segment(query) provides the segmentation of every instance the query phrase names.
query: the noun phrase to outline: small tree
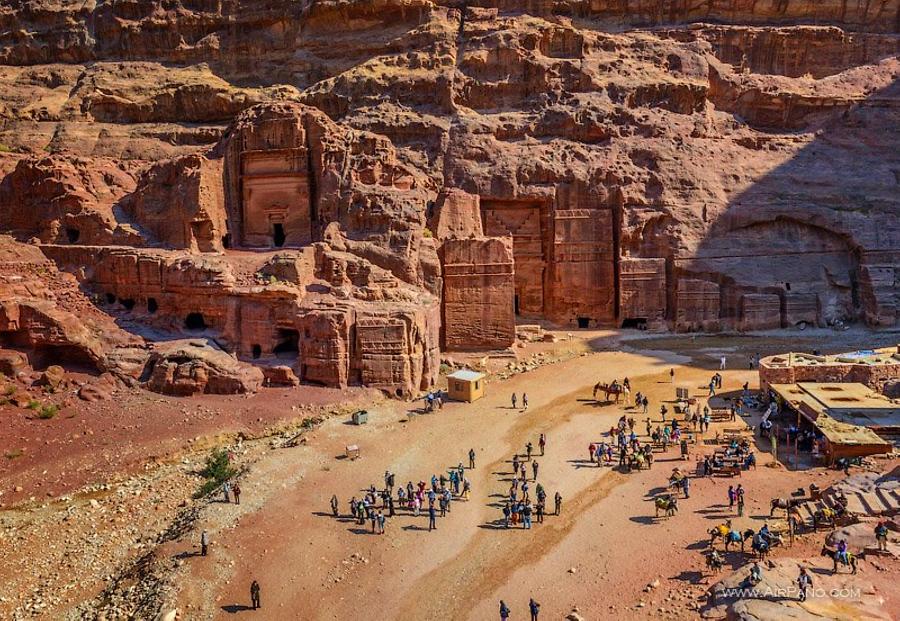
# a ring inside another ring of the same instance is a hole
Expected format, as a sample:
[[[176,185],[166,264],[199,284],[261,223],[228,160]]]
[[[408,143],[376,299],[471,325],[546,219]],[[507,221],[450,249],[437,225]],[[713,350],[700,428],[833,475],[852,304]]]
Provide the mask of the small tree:
[[[224,449],[218,448],[213,450],[206,460],[205,467],[200,473],[206,480],[194,496],[198,498],[204,497],[220,487],[223,483],[237,474],[237,470],[231,466],[228,454]]]

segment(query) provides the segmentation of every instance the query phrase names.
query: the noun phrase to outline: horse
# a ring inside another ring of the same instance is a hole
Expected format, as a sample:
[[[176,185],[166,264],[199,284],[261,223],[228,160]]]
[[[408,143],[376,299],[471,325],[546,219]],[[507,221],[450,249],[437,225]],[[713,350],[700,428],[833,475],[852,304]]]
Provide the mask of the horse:
[[[834,507],[826,507],[816,510],[813,516],[813,527],[816,531],[820,522],[828,523],[833,528],[834,528],[838,519],[846,513],[846,506],[840,502]]]
[[[672,496],[663,497],[662,496],[656,498],[654,502],[656,511],[656,516],[658,519],[660,510],[665,510],[665,517],[671,517],[678,511],[677,498]]]
[[[623,385],[602,383],[599,382],[593,386],[593,399],[596,400],[599,392],[603,392],[605,395],[605,400],[607,403],[610,399],[610,394],[615,395],[615,403],[618,404],[620,397],[626,393]]]
[[[859,558],[863,558],[865,553],[854,554],[848,551],[846,554],[846,559],[843,558],[836,549],[830,549],[827,545],[823,545],[820,555],[824,557],[828,557],[832,559],[833,563],[833,574],[837,573],[839,564],[847,565],[851,568],[851,572],[854,576],[857,572],[857,562]]]
[[[757,553],[760,561],[765,560],[771,548],[771,541],[766,539],[765,537],[757,533],[758,534],[752,536],[752,542],[751,547],[753,551]]]
[[[706,553],[706,565],[707,569],[716,574],[723,568],[724,562],[717,550],[714,549]]]
[[[797,506],[802,502],[800,499],[788,498],[772,498],[770,505],[770,517],[773,517],[775,509],[784,509],[786,513],[786,517],[791,512],[796,510]]]
[[[727,524],[720,524],[720,525],[709,530],[710,538],[709,545],[712,546],[715,544],[716,540],[720,538],[724,540],[728,535],[731,530],[730,526]]]
[[[755,532],[751,529],[748,529],[742,532],[733,530],[730,530],[725,539],[725,550],[726,552],[730,551],[730,545],[740,543],[742,553],[745,553],[745,543],[753,538]]]

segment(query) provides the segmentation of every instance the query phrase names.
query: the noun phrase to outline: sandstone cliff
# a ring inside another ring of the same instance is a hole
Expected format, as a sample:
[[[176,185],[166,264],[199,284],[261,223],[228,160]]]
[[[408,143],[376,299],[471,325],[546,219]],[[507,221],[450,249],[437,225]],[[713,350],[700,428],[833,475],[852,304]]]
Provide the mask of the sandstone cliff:
[[[440,344],[453,350],[508,347],[517,315],[578,327],[609,325],[694,330],[751,329],[857,321],[873,326],[896,326],[900,272],[900,121],[900,3],[779,0],[694,3],[549,0],[523,2],[430,2],[425,0],[174,2],[55,3],[9,2],[0,11],[0,111],[0,227],[23,241],[36,241],[57,264],[75,273],[107,313],[166,332],[209,330],[242,359],[272,368],[289,362],[300,379],[335,384],[366,382],[403,395],[431,386]]]

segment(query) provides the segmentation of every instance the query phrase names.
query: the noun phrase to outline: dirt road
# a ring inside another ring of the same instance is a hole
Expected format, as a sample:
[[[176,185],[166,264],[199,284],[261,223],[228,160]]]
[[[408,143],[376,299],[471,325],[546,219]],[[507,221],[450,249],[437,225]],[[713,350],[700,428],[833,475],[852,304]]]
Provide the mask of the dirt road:
[[[247,586],[255,578],[263,587],[267,618],[336,619],[358,614],[362,605],[380,618],[458,619],[487,617],[499,597],[522,603],[533,592],[548,610],[563,610],[577,604],[584,611],[608,608],[593,592],[605,582],[614,581],[622,601],[631,601],[648,581],[660,575],[660,552],[666,556],[705,527],[701,519],[691,533],[678,518],[657,523],[644,497],[648,489],[664,484],[674,452],[658,461],[653,470],[628,476],[586,464],[588,443],[600,440],[625,410],[623,405],[598,406],[589,396],[594,382],[629,376],[635,389],[650,395],[652,414],[675,393],[667,372],[674,367],[678,384],[687,382],[697,389],[708,381],[711,355],[692,367],[688,358],[665,352],[600,352],[536,370],[488,387],[488,396],[475,404],[449,404],[436,414],[408,419],[400,404],[388,404],[374,412],[369,426],[353,427],[334,419],[317,431],[306,446],[279,460],[278,467],[257,467],[243,487],[247,496],[276,489],[273,499],[242,519],[238,528],[215,534],[218,550],[212,559],[192,560],[185,575],[182,604],[209,617],[226,617],[248,603]],[[413,517],[403,513],[388,521],[387,535],[374,535],[348,518],[333,519],[328,513],[328,499],[336,493],[345,514],[350,496],[360,497],[369,484],[380,486],[385,469],[396,473],[398,484],[425,480],[465,460],[470,447],[477,451],[477,469],[467,472],[475,491],[469,502],[454,502],[449,516],[439,519],[437,531],[427,532],[427,516]],[[530,531],[497,528],[501,515],[497,501],[508,489],[508,460],[530,440],[536,445],[540,432],[549,438],[547,454],[541,458],[539,479],[551,497],[558,489],[564,497],[562,516],[551,516]],[[726,389],[753,380],[754,372],[736,371],[726,373]],[[528,393],[530,406],[527,412],[510,408],[511,392]],[[350,442],[361,447],[363,458],[353,461],[336,459]],[[284,485],[287,472],[293,482]]]

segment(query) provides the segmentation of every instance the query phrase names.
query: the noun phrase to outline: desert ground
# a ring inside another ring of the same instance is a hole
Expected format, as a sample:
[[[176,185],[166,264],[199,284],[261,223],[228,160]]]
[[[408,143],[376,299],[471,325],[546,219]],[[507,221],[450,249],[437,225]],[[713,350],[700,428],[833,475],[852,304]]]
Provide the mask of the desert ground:
[[[683,462],[676,447],[657,455],[652,469],[627,474],[588,461],[587,444],[602,441],[621,415],[635,416],[638,434],[645,435],[644,415],[626,405],[592,400],[593,383],[629,377],[634,390],[648,395],[654,426],[664,402],[671,413],[675,385],[690,385],[692,394],[704,398],[709,377],[725,354],[724,391],[756,386],[759,377],[747,367],[751,356],[789,349],[860,346],[891,337],[864,332],[700,337],[650,337],[640,333],[578,332],[555,343],[533,343],[520,352],[525,372],[511,372],[506,361],[495,362],[485,398],[470,404],[450,402],[431,414],[416,413],[423,403],[389,400],[365,390],[267,389],[253,397],[143,398],[139,392],[122,396],[117,415],[83,412],[69,419],[35,422],[14,411],[4,432],[19,434],[3,446],[25,445],[27,457],[3,460],[0,615],[13,618],[87,616],[104,609],[108,619],[149,615],[149,604],[177,611],[182,619],[224,619],[240,616],[270,619],[341,619],[363,613],[374,619],[496,619],[499,599],[506,601],[516,618],[526,618],[529,597],[541,603],[542,618],[561,618],[575,610],[582,618],[695,618],[709,607],[708,590],[715,579],[704,567],[707,530],[731,517],[736,527],[760,529],[768,517],[769,500],[814,482],[822,488],[843,475],[835,470],[773,467],[767,443],[756,448],[760,466],[735,478],[696,478],[677,516],[655,519],[652,501],[676,466],[693,472],[697,455],[713,448],[703,443]],[[474,491],[468,500],[457,500],[429,533],[427,512],[415,518],[404,508],[388,519],[384,536],[347,517],[350,497],[361,498],[370,484],[381,487],[385,470],[395,472],[398,485],[425,480],[467,460],[470,447],[476,451],[476,468],[465,470]],[[503,528],[500,506],[510,484],[510,460],[543,432],[549,441],[537,477],[551,499],[558,490],[563,496],[562,511],[529,530]],[[224,503],[219,492],[199,501],[190,499],[200,480],[196,472],[211,446],[227,445],[241,467],[242,504]],[[890,559],[860,566],[883,619],[900,612],[900,595],[892,587],[899,565]],[[824,577],[830,562],[815,555],[826,533],[799,537],[792,547],[777,548],[772,558],[802,558]],[[726,488],[738,482],[747,490],[747,510],[740,519],[728,508]],[[750,556],[731,551],[723,575],[747,566]],[[249,584],[255,579],[261,586],[262,611],[250,610]],[[351,426],[348,414],[359,406],[371,412],[367,425]],[[708,440],[727,427],[754,424],[756,413],[735,423],[713,423]],[[199,555],[199,536],[206,529],[211,541],[208,556]],[[333,493],[340,499],[340,518],[332,517],[328,502]],[[343,454],[347,445],[359,445],[361,456],[350,461]],[[67,437],[52,450],[40,446],[51,438]],[[529,409],[521,409],[521,393],[528,394]],[[884,459],[876,467],[886,470],[896,463]],[[511,393],[519,394],[519,407],[511,408]]]

